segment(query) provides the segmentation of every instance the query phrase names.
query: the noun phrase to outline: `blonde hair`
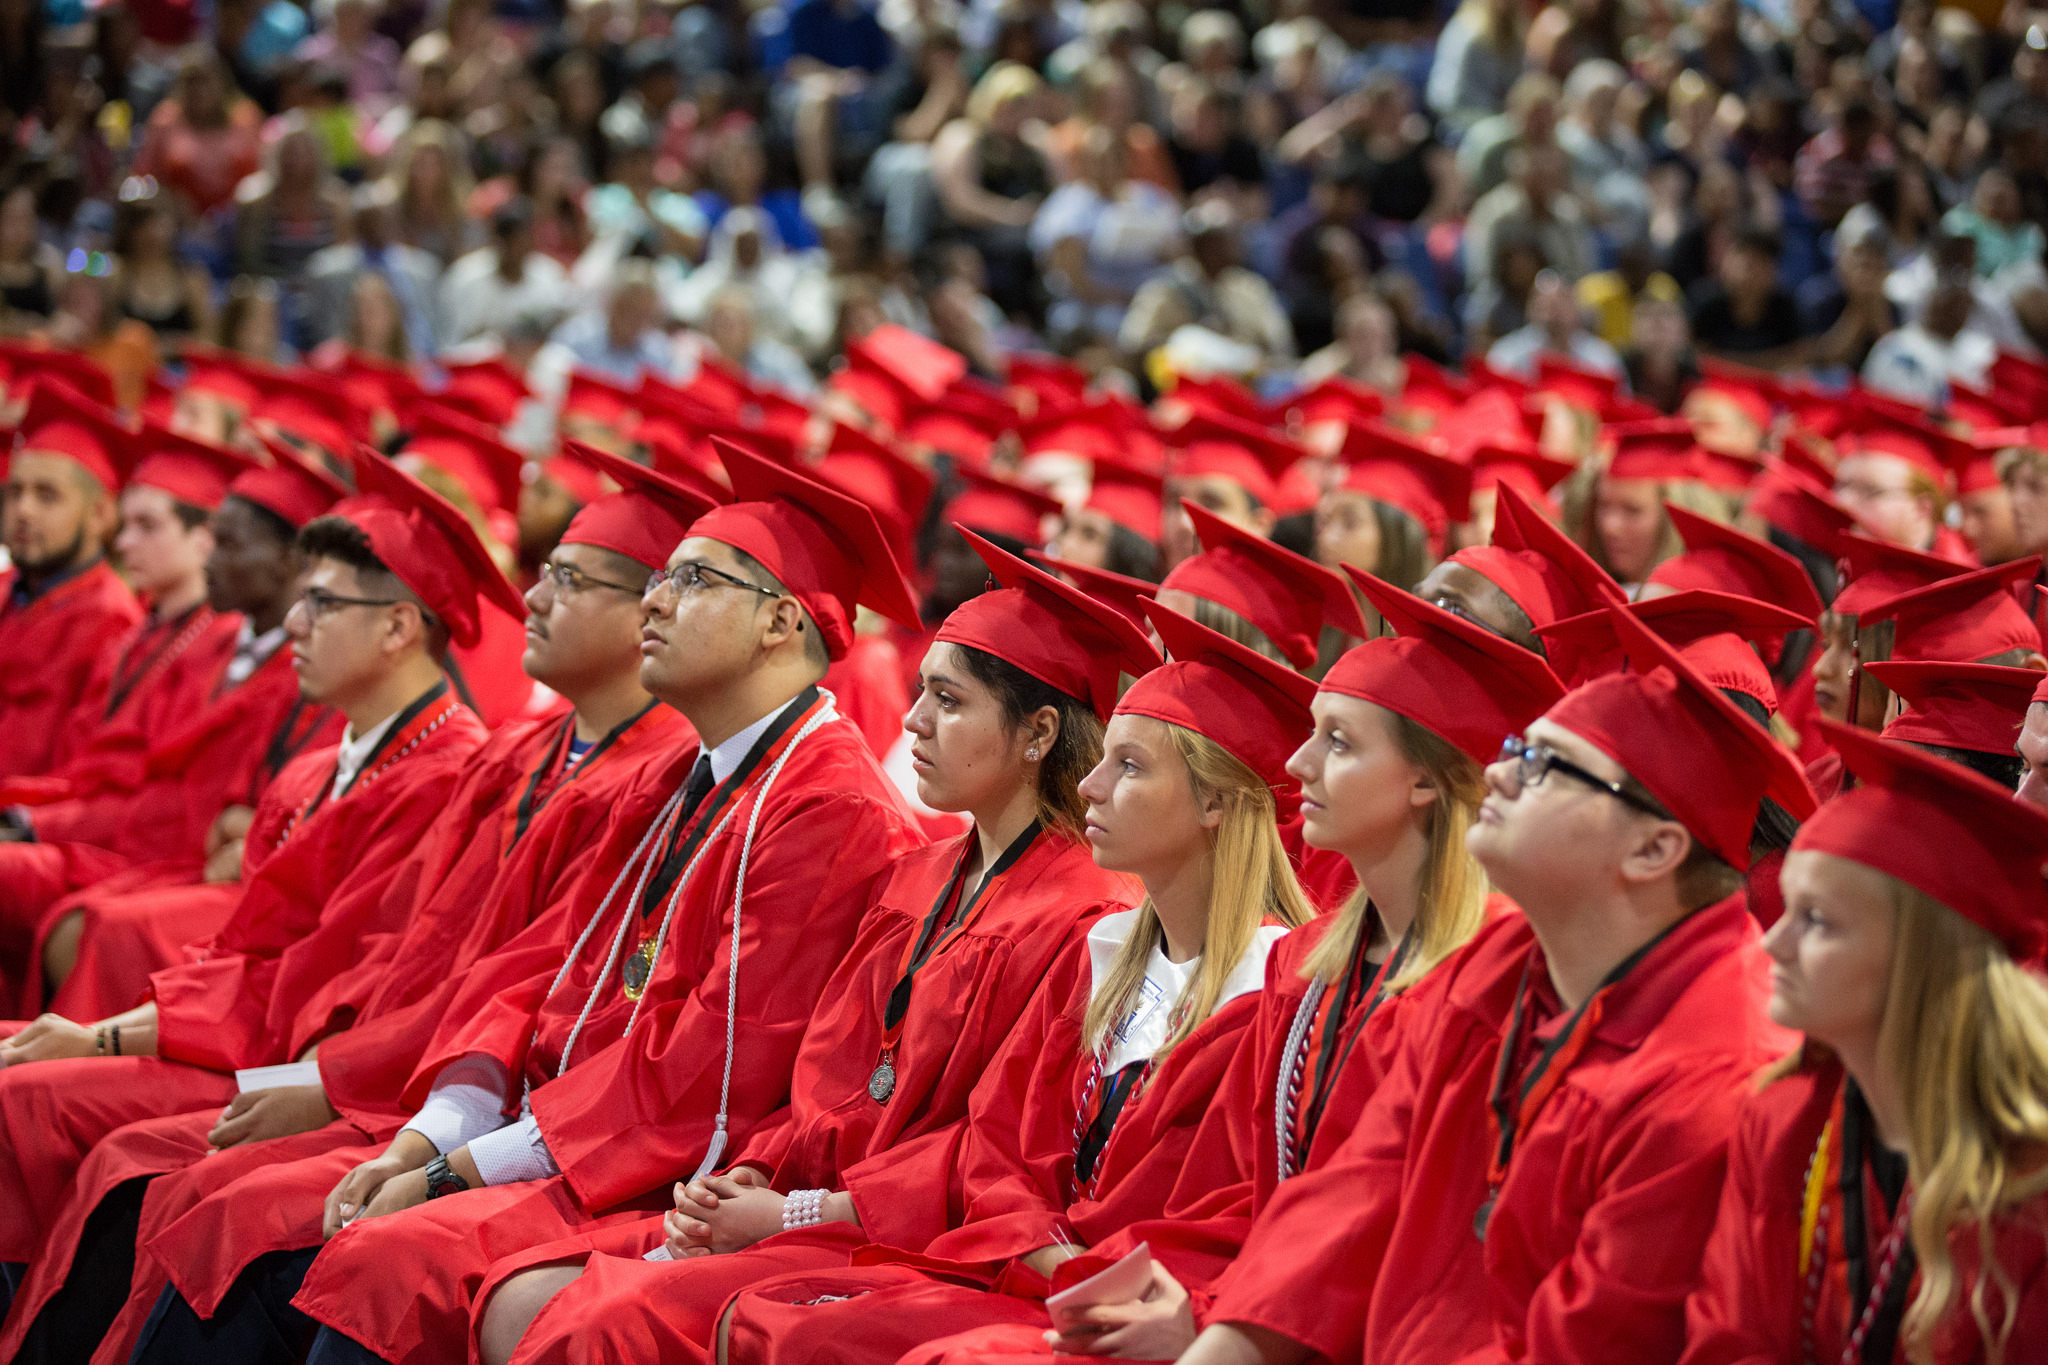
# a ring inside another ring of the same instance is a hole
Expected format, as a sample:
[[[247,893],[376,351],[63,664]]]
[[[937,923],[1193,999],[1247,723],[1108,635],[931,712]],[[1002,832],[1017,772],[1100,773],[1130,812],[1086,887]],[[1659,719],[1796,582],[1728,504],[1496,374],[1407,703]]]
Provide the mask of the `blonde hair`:
[[[1268,917],[1292,928],[1308,921],[1314,913],[1300,890],[1278,832],[1276,803],[1270,786],[1250,768],[1211,739],[1183,727],[1165,723],[1172,742],[1186,766],[1196,803],[1221,802],[1222,818],[1208,840],[1212,869],[1210,902],[1199,969],[1173,1009],[1173,1026],[1153,1060],[1162,1060],[1216,1010],[1226,979],[1251,947],[1256,931]],[[1083,1029],[1083,1053],[1092,1052],[1130,1012],[1144,980],[1150,957],[1163,938],[1156,908],[1148,896],[1088,1008]]]
[[[2017,1314],[2018,1288],[1993,1256],[1994,1219],[2048,1189],[2048,1168],[2024,1169],[2025,1154],[2048,1144],[2048,984],[2015,963],[1992,935],[1921,890],[1887,875],[1895,919],[1894,955],[1879,1047],[1905,1101],[1909,1167],[1915,1192],[1909,1229],[1921,1270],[1920,1286],[1903,1326],[1910,1360],[1929,1361],[1936,1329],[1962,1292],[1948,1240],[1954,1228],[1974,1222],[1983,1271],[1969,1291],[1967,1303],[1993,1362],[2001,1361]]]
[[[1196,622],[1225,636],[1269,659],[1292,669],[1293,664],[1261,629],[1233,610],[1206,597],[1190,592],[1194,605],[1189,615]]]
[[[1427,828],[1428,853],[1419,875],[1421,893],[1409,937],[1413,945],[1400,971],[1387,983],[1390,993],[1411,986],[1472,937],[1484,923],[1490,883],[1466,846],[1466,836],[1486,793],[1482,767],[1467,754],[1425,726],[1392,711],[1384,713],[1403,758],[1426,771],[1438,794],[1429,809]],[[1362,887],[1355,892],[1304,963],[1300,975],[1334,985],[1352,960],[1365,927],[1368,899]]]
[[[965,107],[965,115],[975,125],[986,128],[1003,105],[1014,99],[1033,96],[1043,88],[1043,80],[1030,68],[1014,61],[1004,60],[996,63],[988,69],[972,89]]]

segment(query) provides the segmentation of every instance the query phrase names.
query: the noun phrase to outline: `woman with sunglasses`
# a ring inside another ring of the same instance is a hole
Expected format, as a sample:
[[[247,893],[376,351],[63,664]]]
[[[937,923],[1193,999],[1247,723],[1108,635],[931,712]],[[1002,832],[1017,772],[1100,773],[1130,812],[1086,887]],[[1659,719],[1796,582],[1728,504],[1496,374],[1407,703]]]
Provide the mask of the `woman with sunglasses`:
[[[1897,1361],[1946,1365],[2038,1359],[2048,1328],[2048,996],[2039,970],[2048,958],[2048,886],[2041,877],[2048,818],[1963,768],[1905,745],[1823,720],[1825,734],[1859,785],[1826,805],[1799,831],[1783,872],[1787,911],[1764,940],[1773,961],[1770,1015],[1806,1037],[1749,1102],[1732,1145],[1720,1214],[1688,1313],[1685,1365]]]
[[[1101,759],[1103,721],[1115,704],[1118,672],[1143,675],[1160,659],[1130,619],[966,530],[961,531],[1005,587],[964,603],[941,626],[920,667],[921,693],[905,718],[920,800],[935,810],[966,812],[974,822],[967,834],[905,856],[890,873],[806,1029],[782,1119],[751,1139],[727,1171],[677,1186],[674,1210],[539,1247],[493,1267],[478,1296],[477,1333],[482,1360],[553,1359],[569,1349],[620,1358],[668,1358],[708,1340],[719,1306],[738,1288],[776,1275],[841,1265],[865,1241],[866,1193],[846,1186],[844,1171],[868,1158],[942,1134],[965,1114],[968,1096],[1054,960],[1075,954],[1087,923],[1140,901],[1134,878],[1096,866],[1082,833],[1087,806],[1075,786]]]
[[[1270,944],[1309,916],[1276,833],[1279,806],[1294,796],[1284,763],[1310,727],[1311,687],[1297,675],[1212,631],[1155,605],[1149,612],[1174,661],[1138,680],[1119,704],[1105,735],[1105,759],[1079,788],[1088,802],[1088,835],[1098,864],[1135,873],[1148,894],[1137,911],[1105,918],[1090,932],[1087,956],[1052,974],[978,1093],[956,1148],[884,1173],[887,1222],[868,1222],[869,1240],[919,1255],[867,1252],[859,1269],[779,1278],[739,1293],[720,1327],[716,1349],[752,1361],[831,1357],[890,1365],[908,1349],[970,1328],[1009,1323],[1042,1330],[1049,1324],[1043,1301],[1059,1264],[1164,1211],[1177,1190],[1228,1185],[1223,1153],[1199,1151],[1192,1142],[1255,1015]],[[965,1209],[949,1232],[942,1220],[954,1204]]]
[[[1345,570],[1398,635],[1369,641],[1339,658],[1311,703],[1316,730],[1289,760],[1288,773],[1302,783],[1305,840],[1348,858],[1361,887],[1340,910],[1294,930],[1271,953],[1257,1018],[1196,1146],[1235,1155],[1235,1185],[1187,1192],[1192,1204],[1168,1209],[1173,1219],[1125,1231],[1096,1248],[1075,1270],[1104,1268],[1145,1241],[1154,1256],[1153,1283],[1137,1297],[1084,1310],[1056,1341],[1019,1325],[977,1330],[921,1347],[909,1360],[918,1365],[1066,1354],[1169,1360],[1192,1344],[1216,1279],[1258,1277],[1268,1268],[1232,1260],[1250,1222],[1285,1180],[1321,1165],[1347,1136],[1382,1073],[1411,992],[1491,917],[1507,908],[1464,845],[1485,790],[1482,765],[1498,756],[1503,738],[1542,714],[1564,691],[1542,660],[1515,644],[1347,566]]]

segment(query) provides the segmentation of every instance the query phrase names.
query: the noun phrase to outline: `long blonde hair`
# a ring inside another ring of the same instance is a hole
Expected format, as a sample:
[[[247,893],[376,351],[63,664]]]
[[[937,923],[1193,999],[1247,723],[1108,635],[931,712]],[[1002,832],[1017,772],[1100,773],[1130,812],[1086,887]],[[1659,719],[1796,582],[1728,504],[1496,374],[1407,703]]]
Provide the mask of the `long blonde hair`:
[[[1426,772],[1439,795],[1430,805],[1427,825],[1428,853],[1419,876],[1421,893],[1409,935],[1413,945],[1401,969],[1387,984],[1391,992],[1411,986],[1472,937],[1484,923],[1490,882],[1466,848],[1466,836],[1486,793],[1482,769],[1475,760],[1430,729],[1399,713],[1387,711],[1386,716],[1403,757]],[[1304,963],[1300,974],[1332,985],[1341,977],[1353,957],[1366,924],[1367,896],[1362,887],[1354,893]]]
[[[2048,1189],[2048,1166],[2027,1164],[2048,1144],[2048,984],[2015,963],[1989,933],[1916,888],[1887,876],[1895,918],[1894,956],[1879,1047],[1905,1101],[1909,1167],[1915,1192],[1909,1229],[1921,1270],[1920,1286],[1903,1327],[1910,1360],[1929,1361],[1936,1329],[1962,1290],[1947,1239],[1953,1228],[1974,1223],[1983,1270],[1966,1299],[1993,1363],[2001,1360],[2017,1314],[2018,1289],[1992,1254],[1996,1218]]]
[[[1154,1060],[1162,1060],[1216,1009],[1227,977],[1247,952],[1261,923],[1269,917],[1292,928],[1314,915],[1298,885],[1278,832],[1276,803],[1268,783],[1214,741],[1191,730],[1167,723],[1168,732],[1187,769],[1196,804],[1219,800],[1223,814],[1208,843],[1212,867],[1210,902],[1199,967],[1182,998],[1173,1005],[1175,1022]],[[1162,928],[1150,897],[1138,909],[1138,920],[1119,949],[1100,988],[1092,996],[1084,1022],[1083,1050],[1091,1053],[1129,1013],[1137,997],[1153,950],[1161,944]]]

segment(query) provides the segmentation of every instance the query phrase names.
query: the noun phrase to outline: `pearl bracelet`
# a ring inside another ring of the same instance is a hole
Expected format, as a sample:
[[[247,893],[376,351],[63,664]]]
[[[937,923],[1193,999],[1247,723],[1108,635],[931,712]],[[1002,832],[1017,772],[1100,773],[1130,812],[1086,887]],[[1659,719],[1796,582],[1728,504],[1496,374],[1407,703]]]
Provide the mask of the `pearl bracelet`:
[[[822,1221],[822,1204],[831,1191],[823,1189],[794,1190],[786,1196],[782,1214],[782,1225],[784,1230],[792,1230],[819,1225]]]

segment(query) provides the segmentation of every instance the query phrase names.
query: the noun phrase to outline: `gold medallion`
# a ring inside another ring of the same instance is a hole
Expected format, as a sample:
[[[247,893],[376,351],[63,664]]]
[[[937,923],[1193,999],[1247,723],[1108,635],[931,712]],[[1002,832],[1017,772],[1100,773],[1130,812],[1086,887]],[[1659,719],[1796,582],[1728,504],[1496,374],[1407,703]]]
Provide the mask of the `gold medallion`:
[[[656,940],[651,937],[642,942],[625,961],[622,968],[623,991],[627,999],[636,1002],[642,997],[651,978],[653,962],[656,951]]]

